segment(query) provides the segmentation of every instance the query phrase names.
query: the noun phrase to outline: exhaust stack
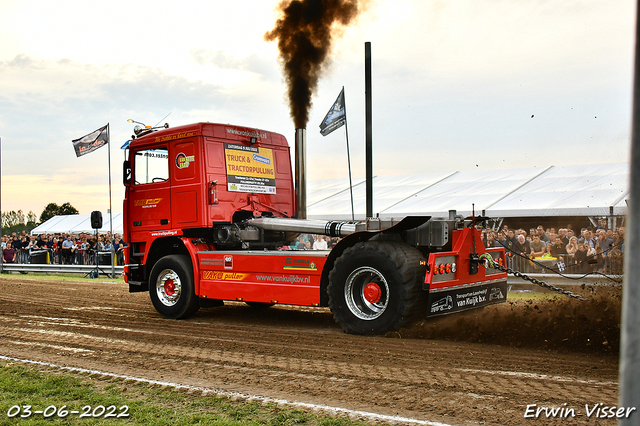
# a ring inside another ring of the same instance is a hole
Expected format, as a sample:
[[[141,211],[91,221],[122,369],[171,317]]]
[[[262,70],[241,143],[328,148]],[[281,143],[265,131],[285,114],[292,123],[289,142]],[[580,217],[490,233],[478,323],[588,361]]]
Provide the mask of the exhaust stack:
[[[296,205],[297,213],[296,218],[301,219],[306,219],[307,215],[306,206],[307,202],[306,195],[306,129],[302,128],[295,129],[295,185]]]

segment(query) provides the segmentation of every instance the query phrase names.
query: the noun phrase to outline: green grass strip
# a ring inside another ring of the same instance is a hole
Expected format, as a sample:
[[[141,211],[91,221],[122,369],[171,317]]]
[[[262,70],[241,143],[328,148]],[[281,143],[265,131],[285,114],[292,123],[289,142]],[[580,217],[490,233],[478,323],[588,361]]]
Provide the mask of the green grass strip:
[[[26,366],[18,362],[4,361],[0,363],[0,425],[76,425],[122,424],[127,425],[218,425],[222,426],[251,425],[297,425],[346,426],[365,425],[370,423],[272,404],[234,401],[227,397],[190,392],[169,387],[161,387],[131,380],[58,370],[50,367]],[[109,411],[115,415],[127,413],[129,417],[117,418],[104,418]],[[24,406],[30,406],[31,415],[22,418],[27,412]],[[65,414],[66,409],[67,415],[61,418],[58,413]],[[81,418],[83,412],[89,416]],[[44,411],[40,415],[35,411]]]

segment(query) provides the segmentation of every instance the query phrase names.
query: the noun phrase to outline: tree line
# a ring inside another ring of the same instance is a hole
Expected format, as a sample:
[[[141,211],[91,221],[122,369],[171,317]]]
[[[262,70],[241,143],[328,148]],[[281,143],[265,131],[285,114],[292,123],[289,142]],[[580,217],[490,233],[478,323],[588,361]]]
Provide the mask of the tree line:
[[[79,214],[79,211],[68,202],[59,205],[55,203],[48,203],[40,215],[39,219],[32,210],[25,214],[22,210],[1,212],[1,235],[9,235],[15,232],[20,233],[24,230],[29,232],[40,224],[57,215],[68,215]]]

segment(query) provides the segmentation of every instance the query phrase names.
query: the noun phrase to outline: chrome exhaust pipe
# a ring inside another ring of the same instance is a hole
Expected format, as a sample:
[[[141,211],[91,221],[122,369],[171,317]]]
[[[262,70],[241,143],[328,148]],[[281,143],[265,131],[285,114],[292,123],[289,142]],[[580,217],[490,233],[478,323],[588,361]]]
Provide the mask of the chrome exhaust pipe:
[[[356,223],[350,222],[334,221],[312,220],[302,220],[286,218],[276,218],[260,217],[247,220],[248,224],[265,230],[326,235],[334,237],[344,237],[364,228]]]
[[[297,211],[296,218],[301,219],[306,219],[307,215],[306,204],[307,204],[306,191],[306,129],[301,128],[295,130],[295,187],[296,205]]]

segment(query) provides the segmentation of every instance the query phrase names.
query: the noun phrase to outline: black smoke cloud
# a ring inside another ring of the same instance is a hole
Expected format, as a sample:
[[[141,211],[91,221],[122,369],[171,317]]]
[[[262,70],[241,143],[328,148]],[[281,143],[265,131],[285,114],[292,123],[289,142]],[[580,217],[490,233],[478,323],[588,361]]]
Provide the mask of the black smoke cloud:
[[[339,36],[342,28],[355,20],[363,7],[363,1],[353,0],[282,0],[278,6],[281,16],[276,22],[275,27],[264,35],[266,41],[277,41],[285,79],[287,83],[290,112],[296,128],[306,128],[312,103],[311,98],[317,88],[318,80],[328,61],[334,39]]]

